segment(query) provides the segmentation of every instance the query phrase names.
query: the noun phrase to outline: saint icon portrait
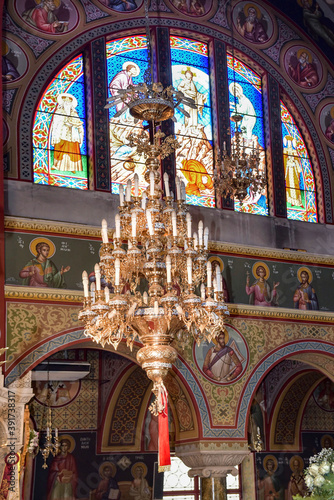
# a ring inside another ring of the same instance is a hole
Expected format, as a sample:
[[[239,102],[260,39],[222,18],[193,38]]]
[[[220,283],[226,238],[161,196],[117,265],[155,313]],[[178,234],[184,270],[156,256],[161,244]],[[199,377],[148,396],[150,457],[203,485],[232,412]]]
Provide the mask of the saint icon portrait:
[[[310,51],[305,48],[301,48],[297,50],[290,49],[286,57],[288,58],[288,73],[289,75],[295,83],[304,88],[309,89],[313,88],[317,86],[320,80],[318,69],[318,65],[316,64],[315,57]]]
[[[108,500],[110,499],[115,500],[120,500],[121,494],[117,481],[115,479],[116,471],[116,467],[114,463],[106,461],[99,468],[99,473],[101,480],[96,490],[94,490],[95,496],[94,495],[95,500]]]
[[[233,381],[243,372],[243,362],[246,360],[236,342],[233,338],[229,342],[229,332],[225,329],[219,333],[213,341],[214,346],[209,348],[206,354],[202,368],[202,369],[206,376],[215,381],[226,383]]]
[[[60,445],[60,453],[54,457],[50,467],[47,486],[47,500],[58,500],[62,499],[71,500],[76,500],[76,490],[78,479],[77,468],[75,459],[72,453],[75,446],[75,442],[72,436],[68,435],[64,435],[59,437]]]
[[[147,466],[142,462],[137,462],[132,466],[131,471],[133,478],[129,491],[129,495],[131,499],[136,500],[151,500],[152,496],[151,489],[146,479],[147,471]]]
[[[312,272],[309,268],[305,267],[298,268],[297,275],[299,282],[300,280],[300,284],[295,291],[293,299],[295,308],[303,310],[319,310],[318,300],[315,291],[311,285],[313,278]]]
[[[247,271],[246,286],[246,292],[249,297],[249,303],[252,305],[263,306],[267,307],[272,306],[278,306],[278,298],[277,287],[279,286],[279,282],[274,282],[272,290],[267,280],[268,280],[270,274],[269,268],[266,263],[262,262],[256,262],[253,266],[252,271],[255,281],[250,285],[250,277]]]
[[[31,241],[29,247],[33,257],[24,267],[20,272],[19,275],[23,280],[22,284],[26,286],[41,287],[65,288],[64,274],[70,270],[70,266],[62,266],[59,271],[56,266],[50,258],[55,254],[56,250],[54,243],[50,240],[41,236]]]
[[[240,34],[249,42],[258,44],[267,42],[269,38],[268,33],[268,18],[264,16],[258,5],[251,3],[246,3],[239,11],[237,16],[236,23],[237,29]],[[270,24],[271,32],[272,28]]]

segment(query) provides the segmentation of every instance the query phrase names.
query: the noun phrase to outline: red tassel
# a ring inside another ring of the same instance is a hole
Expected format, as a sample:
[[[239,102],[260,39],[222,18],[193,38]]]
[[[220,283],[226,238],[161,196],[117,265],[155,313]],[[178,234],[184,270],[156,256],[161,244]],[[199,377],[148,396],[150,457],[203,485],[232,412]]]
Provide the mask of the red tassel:
[[[159,397],[163,408],[158,417],[159,427],[159,431],[158,470],[160,472],[170,470],[171,461],[170,456],[169,432],[168,413],[168,404],[167,391],[161,391],[158,397]]]

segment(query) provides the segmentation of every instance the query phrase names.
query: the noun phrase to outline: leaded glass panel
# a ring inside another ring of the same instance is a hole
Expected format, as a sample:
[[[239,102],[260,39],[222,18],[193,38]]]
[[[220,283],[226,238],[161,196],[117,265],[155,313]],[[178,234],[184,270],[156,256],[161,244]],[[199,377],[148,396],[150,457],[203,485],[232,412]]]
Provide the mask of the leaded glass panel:
[[[189,477],[188,474],[189,469],[179,458],[175,457],[171,457],[171,467],[169,471],[164,471],[164,487],[163,485],[164,492],[175,491],[190,491],[194,490],[194,478]]]
[[[176,172],[186,184],[186,202],[193,205],[209,207],[215,207],[215,200],[213,184],[213,154],[210,82],[209,73],[208,46],[204,43],[181,37],[170,36],[173,87],[183,92],[186,96],[195,99],[196,109],[183,107],[190,114],[189,118],[177,111],[176,115],[177,121],[175,128],[176,135],[181,145],[176,151]]]
[[[35,115],[33,127],[33,161],[34,183],[81,189],[88,189],[87,166],[85,94],[82,55],[79,55],[62,68],[48,86],[38,104]]]
[[[126,184],[128,179],[132,179],[136,172],[139,177],[139,195],[147,184],[144,178],[145,168],[145,160],[143,155],[138,153],[135,147],[131,147],[128,142],[130,134],[137,135],[143,131],[143,122],[139,120],[136,124],[134,119],[130,114],[124,103],[120,103],[109,109],[110,150],[111,168],[112,193],[118,194],[120,184]],[[141,35],[136,35],[122,38],[108,42],[106,46],[107,73],[108,85],[108,96],[114,95],[116,90],[126,88],[130,85],[134,85],[140,82],[144,81],[144,73],[148,66],[147,59],[147,44],[146,37]],[[123,109],[127,109],[121,116],[114,118],[115,113]]]
[[[313,171],[306,146],[297,126],[292,116],[282,101],[281,101],[281,112],[283,145],[284,149],[283,152],[285,176],[286,195],[287,201],[287,215],[288,219],[312,222],[317,222],[317,212],[315,186]]]
[[[256,73],[239,60],[228,55],[227,57],[228,67],[228,79],[230,111],[231,117],[237,113],[243,117],[240,123],[245,151],[248,153],[255,148],[259,147],[260,161],[260,170],[264,171],[266,167],[265,158],[265,145],[264,134],[263,111],[261,79]],[[262,192],[254,195],[250,189],[243,203],[236,201],[234,205],[236,211],[268,216],[267,189]],[[231,141],[233,145],[235,134],[235,122],[230,121],[231,131]]]

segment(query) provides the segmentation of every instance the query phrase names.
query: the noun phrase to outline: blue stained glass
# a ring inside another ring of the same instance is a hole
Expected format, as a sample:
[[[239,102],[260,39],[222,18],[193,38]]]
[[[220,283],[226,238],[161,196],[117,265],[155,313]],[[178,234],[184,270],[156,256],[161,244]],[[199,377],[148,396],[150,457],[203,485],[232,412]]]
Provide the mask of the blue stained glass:
[[[175,49],[171,49],[171,57],[172,61],[176,64],[187,64],[190,66],[197,68],[201,68],[207,72],[208,70],[208,57],[202,55],[197,53],[185,50]]]
[[[253,141],[255,149],[258,141],[260,146],[264,149],[265,148],[264,135],[264,128],[263,119],[257,117],[245,115],[242,114],[243,118],[239,124],[245,138],[245,146],[247,149],[253,147]],[[231,136],[234,137],[235,133],[235,122],[231,120]]]
[[[133,118],[127,109],[120,117],[114,117],[115,113],[126,107],[121,103],[114,107],[109,109],[110,136],[110,153],[111,165],[112,193],[119,189],[119,184],[126,184],[129,179],[132,179],[136,172],[139,176],[139,187],[141,189],[147,185],[144,175],[146,169],[144,155],[138,154],[136,148],[129,147],[128,138],[130,134],[134,133],[135,135],[142,132],[145,122],[139,121],[136,125]],[[118,89],[123,89],[132,84],[136,84],[144,80],[144,73],[148,66],[147,59],[147,49],[145,37],[139,36],[133,36],[106,43],[107,57],[108,96],[111,96],[111,82],[114,80],[113,86]]]
[[[255,87],[249,84],[233,82],[229,81],[229,89],[230,109],[232,110],[236,109],[242,115],[246,114],[254,116],[263,117],[262,93]],[[235,92],[236,96],[233,95],[231,91]],[[233,91],[234,87],[237,90]]]
[[[173,87],[183,92],[185,96],[194,99],[197,109],[192,109],[184,105],[185,111],[189,113],[188,118],[178,111],[174,114],[176,118],[175,129],[176,135],[181,147],[175,152],[177,172],[186,185],[186,202],[193,205],[215,207],[215,198],[212,178],[213,174],[213,160],[211,103],[209,71],[206,45],[192,40],[171,36],[171,54]]]

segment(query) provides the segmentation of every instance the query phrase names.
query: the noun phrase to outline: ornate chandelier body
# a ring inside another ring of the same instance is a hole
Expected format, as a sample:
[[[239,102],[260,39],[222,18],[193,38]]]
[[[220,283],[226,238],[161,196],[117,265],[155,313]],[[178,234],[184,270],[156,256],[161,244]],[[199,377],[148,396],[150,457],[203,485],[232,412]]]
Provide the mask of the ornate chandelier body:
[[[218,154],[216,159],[217,167],[214,173],[214,187],[220,195],[233,197],[242,203],[248,194],[255,195],[262,192],[266,185],[266,177],[265,172],[261,172],[259,167],[260,163],[259,149],[253,146],[248,154],[243,143],[242,134],[239,128],[239,123],[242,119],[242,115],[235,115],[230,119],[235,122],[236,126],[234,141],[231,145],[232,149],[230,156],[227,154],[225,142],[222,157]]]
[[[125,199],[121,185],[119,214],[115,216],[116,229],[112,241],[108,241],[106,221],[102,222],[102,243],[100,253],[100,263],[95,266],[96,290],[89,293],[88,274],[83,272],[84,297],[84,308],[78,317],[85,322],[85,334],[102,345],[111,344],[116,349],[124,337],[131,349],[136,338],[144,345],[137,353],[137,359],[153,383],[153,391],[157,397],[151,411],[158,414],[162,409],[160,394],[165,392],[163,380],[177,357],[177,352],[171,344],[176,341],[183,347],[192,336],[198,344],[204,339],[209,341],[221,331],[228,311],[223,299],[222,278],[219,267],[216,275],[212,277],[211,263],[208,259],[208,231],[200,220],[197,233],[192,234],[192,220],[185,204],[185,191],[183,183],[176,177],[177,199],[176,204],[170,192],[168,175],[164,173],[164,180],[166,196],[162,199],[159,155],[166,156],[175,145],[175,139],[167,138],[162,144],[158,143],[163,134],[157,132],[154,139],[154,144],[150,144],[146,137],[141,137],[138,146],[146,156],[146,180],[150,182],[147,190],[139,197],[138,176],[134,177],[134,187],[128,180]],[[108,286],[101,290],[101,276],[113,287],[111,293]]]

